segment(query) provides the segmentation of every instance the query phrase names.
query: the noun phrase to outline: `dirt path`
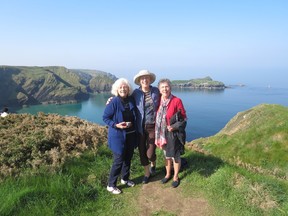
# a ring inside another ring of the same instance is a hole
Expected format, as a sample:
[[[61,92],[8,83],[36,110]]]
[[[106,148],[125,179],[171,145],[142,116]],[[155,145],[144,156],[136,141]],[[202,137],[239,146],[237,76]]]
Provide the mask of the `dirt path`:
[[[177,188],[171,188],[171,181],[164,185],[160,183],[160,179],[153,177],[151,182],[142,186],[138,200],[139,206],[141,206],[141,216],[160,215],[166,215],[189,216],[198,216],[209,215],[209,207],[208,203],[205,199],[201,198],[197,198],[185,197],[183,196],[182,191],[181,185]]]

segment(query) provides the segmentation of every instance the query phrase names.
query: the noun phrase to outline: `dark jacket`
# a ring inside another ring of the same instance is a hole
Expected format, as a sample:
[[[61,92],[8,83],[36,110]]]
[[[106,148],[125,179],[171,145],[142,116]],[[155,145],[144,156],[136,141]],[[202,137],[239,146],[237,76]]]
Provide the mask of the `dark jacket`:
[[[140,88],[134,90],[132,95],[135,101],[135,102],[137,109],[137,126],[138,132],[142,134],[144,133],[143,129],[144,111],[144,93]],[[158,88],[156,87],[150,86],[151,92],[151,97],[153,102],[154,108],[155,113],[156,113],[159,106],[160,100],[160,93]]]
[[[181,155],[184,154],[184,146],[186,142],[186,133],[185,129],[187,124],[187,122],[183,117],[181,114],[181,111],[177,111],[170,119],[170,126],[171,126],[175,129],[171,132],[167,131],[167,137],[166,156],[169,157],[174,157],[179,154]]]
[[[123,122],[123,117],[122,112],[125,110],[120,97],[114,97],[111,101],[105,108],[103,116],[103,120],[108,126],[108,145],[110,149],[114,152],[118,154],[122,154],[124,150],[126,139],[126,130],[120,129],[115,127],[115,125],[121,122]],[[136,117],[136,107],[134,101],[134,99],[130,96],[128,97],[129,101],[129,105],[130,109],[133,114],[134,120],[132,121],[132,125],[134,125],[137,132]],[[135,142],[134,147],[137,147],[137,143],[135,139]]]
[[[186,133],[185,128],[186,130],[187,121],[182,117],[181,112],[182,111],[178,111],[178,112],[174,114],[170,120],[170,124],[175,130],[173,131],[174,133],[178,138],[182,145],[185,145],[186,141]]]

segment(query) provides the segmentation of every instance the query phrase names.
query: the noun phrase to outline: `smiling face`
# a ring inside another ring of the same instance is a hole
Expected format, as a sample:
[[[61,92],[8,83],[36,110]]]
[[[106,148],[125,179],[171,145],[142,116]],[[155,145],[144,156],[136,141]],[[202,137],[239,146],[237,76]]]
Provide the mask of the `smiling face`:
[[[126,84],[124,83],[120,85],[117,91],[119,96],[122,98],[126,98],[128,96],[129,90],[129,86]]]
[[[145,76],[141,76],[140,79],[140,84],[142,89],[149,89],[149,87],[151,83],[151,77],[148,75],[143,75]]]
[[[171,94],[171,88],[168,82],[161,82],[160,84],[159,82],[159,87],[160,93],[161,93],[163,98],[165,99],[169,99],[168,98]]]

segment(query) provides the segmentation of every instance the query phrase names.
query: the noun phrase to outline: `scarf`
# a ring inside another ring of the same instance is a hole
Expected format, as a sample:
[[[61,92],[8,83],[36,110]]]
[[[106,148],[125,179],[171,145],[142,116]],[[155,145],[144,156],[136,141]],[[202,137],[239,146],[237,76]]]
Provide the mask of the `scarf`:
[[[156,118],[155,129],[155,143],[159,148],[163,148],[163,146],[167,144],[166,135],[167,124],[166,119],[167,110],[167,106],[170,101],[171,97],[171,94],[168,99],[164,101],[162,98],[161,103],[157,112]]]

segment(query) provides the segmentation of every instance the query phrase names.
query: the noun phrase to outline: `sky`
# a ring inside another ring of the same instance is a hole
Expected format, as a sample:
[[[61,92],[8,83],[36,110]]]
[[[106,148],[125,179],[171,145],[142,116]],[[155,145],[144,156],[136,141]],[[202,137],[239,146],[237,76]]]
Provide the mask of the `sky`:
[[[85,69],[100,70],[113,74],[119,78],[124,77],[132,81],[137,72],[142,69],[147,69],[156,74],[157,80],[161,78],[168,78],[172,80],[202,78],[208,76],[215,80],[222,81],[227,85],[234,84],[240,84],[263,86],[288,87],[288,0],[164,0],[48,0],[0,0],[0,65],[25,66],[63,66],[70,69]]]

